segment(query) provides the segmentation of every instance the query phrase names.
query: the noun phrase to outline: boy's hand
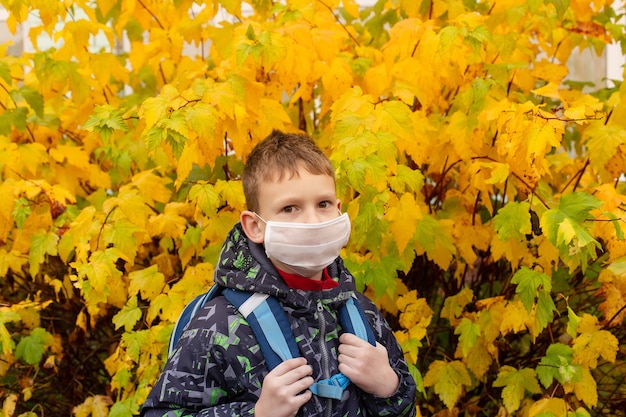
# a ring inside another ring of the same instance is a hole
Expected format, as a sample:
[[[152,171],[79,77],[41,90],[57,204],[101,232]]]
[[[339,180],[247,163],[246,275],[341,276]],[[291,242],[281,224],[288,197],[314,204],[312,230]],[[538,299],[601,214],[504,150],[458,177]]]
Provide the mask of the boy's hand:
[[[301,406],[311,399],[312,393],[308,388],[315,382],[311,376],[312,370],[304,358],[294,358],[283,362],[267,374],[263,382],[262,387],[261,394],[255,406],[255,417],[294,417],[297,413]]]
[[[340,336],[339,357],[338,356],[339,365],[339,371],[348,377],[354,383],[365,392],[382,397],[389,397],[397,390],[399,383],[399,379],[396,373],[390,366],[387,351],[385,347],[378,342],[375,347],[368,342],[350,333],[345,333]]]

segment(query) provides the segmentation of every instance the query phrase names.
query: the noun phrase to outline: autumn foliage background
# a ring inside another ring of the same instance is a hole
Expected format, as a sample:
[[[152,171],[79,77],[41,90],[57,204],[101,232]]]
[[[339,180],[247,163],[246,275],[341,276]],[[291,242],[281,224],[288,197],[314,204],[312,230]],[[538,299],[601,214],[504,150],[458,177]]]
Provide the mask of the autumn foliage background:
[[[382,306],[403,347],[419,386],[418,413],[441,416],[624,416],[626,408],[626,245],[625,240],[626,86],[617,81],[609,86],[567,82],[569,56],[587,48],[599,55],[610,41],[626,46],[626,33],[609,1],[556,0],[448,1],[381,0],[361,10],[353,0],[92,0],[60,1],[2,0],[12,31],[31,14],[41,21],[28,32],[37,52],[14,57],[0,52],[0,392],[3,416],[128,416],[136,413],[164,364],[171,325],[186,302],[211,285],[213,268],[224,237],[245,205],[239,177],[247,154],[272,128],[310,133],[335,163],[339,196],[353,223],[353,235],[343,255],[363,290]],[[46,34],[56,47],[38,50],[37,40]],[[91,46],[94,35],[106,38],[108,46],[96,50]]]

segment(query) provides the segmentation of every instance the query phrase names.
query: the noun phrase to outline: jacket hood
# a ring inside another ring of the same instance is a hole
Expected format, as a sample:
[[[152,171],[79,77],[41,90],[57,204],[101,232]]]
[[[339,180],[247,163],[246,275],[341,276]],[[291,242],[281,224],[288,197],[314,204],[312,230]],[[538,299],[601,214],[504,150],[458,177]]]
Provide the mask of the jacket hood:
[[[214,281],[216,285],[245,291],[269,294],[285,304],[300,306],[307,304],[310,300],[312,291],[293,289],[289,288],[266,255],[263,245],[254,243],[248,239],[243,230],[240,223],[237,223],[229,233],[222,248],[214,275]],[[355,293],[356,289],[354,278],[345,267],[339,256],[328,268],[328,272],[331,278],[338,281],[340,285],[334,288],[322,291],[322,297],[319,291],[313,291],[321,298],[332,304],[341,304]]]

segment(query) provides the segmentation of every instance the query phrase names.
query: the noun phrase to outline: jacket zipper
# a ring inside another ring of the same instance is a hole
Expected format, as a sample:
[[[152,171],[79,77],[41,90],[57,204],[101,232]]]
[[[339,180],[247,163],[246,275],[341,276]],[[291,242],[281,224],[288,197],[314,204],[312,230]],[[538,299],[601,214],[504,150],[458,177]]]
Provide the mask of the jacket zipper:
[[[318,299],[317,304],[318,318],[320,334],[320,340],[319,340],[322,364],[322,371],[324,379],[330,378],[330,370],[329,368],[330,364],[328,348],[325,343],[326,333],[326,321],[324,317],[323,305],[320,299]],[[328,398],[327,397],[326,401],[326,406],[323,414],[327,417],[332,417],[332,399]]]

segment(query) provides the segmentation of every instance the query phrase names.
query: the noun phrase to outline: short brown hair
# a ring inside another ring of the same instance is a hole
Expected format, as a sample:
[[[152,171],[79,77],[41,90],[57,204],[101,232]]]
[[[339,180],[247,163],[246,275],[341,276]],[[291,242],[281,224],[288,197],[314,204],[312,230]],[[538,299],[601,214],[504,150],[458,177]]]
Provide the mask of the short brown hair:
[[[259,211],[259,182],[264,181],[281,180],[286,177],[291,178],[298,175],[298,169],[302,166],[309,172],[316,175],[326,174],[334,179],[334,171],[329,159],[308,135],[282,132],[274,129],[267,137],[257,144],[248,157],[242,175],[243,188],[248,210]]]

